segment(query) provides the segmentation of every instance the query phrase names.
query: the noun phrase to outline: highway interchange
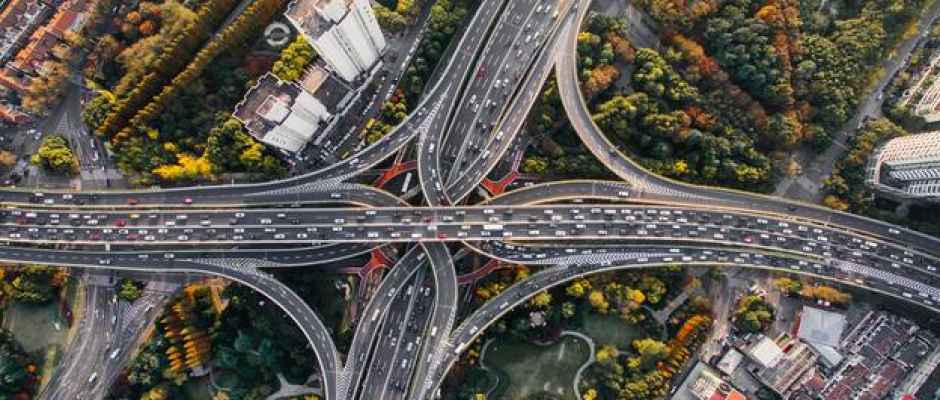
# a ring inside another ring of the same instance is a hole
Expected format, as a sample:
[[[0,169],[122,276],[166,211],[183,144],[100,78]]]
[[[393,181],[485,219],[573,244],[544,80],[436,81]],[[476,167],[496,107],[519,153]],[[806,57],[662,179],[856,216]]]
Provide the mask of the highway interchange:
[[[206,274],[224,277],[253,287],[285,311],[299,325],[319,363],[325,399],[430,399],[461,351],[505,312],[538,292],[580,276],[609,269],[682,265],[735,266],[793,272],[852,285],[908,301],[935,312],[940,311],[940,240],[899,227],[811,205],[735,191],[683,184],[650,174],[616,149],[593,122],[578,86],[575,55],[578,27],[591,2],[584,0],[483,0],[443,70],[413,114],[387,136],[346,159],[321,170],[276,182],[127,192],[85,192],[65,193],[7,190],[0,193],[0,261],[40,263],[98,269]],[[583,181],[553,182],[522,189],[472,205],[460,205],[503,156],[519,130],[553,67],[557,75],[562,100],[571,122],[587,147],[624,182]],[[392,268],[361,315],[348,355],[340,355],[320,317],[292,291],[261,269],[313,267],[367,253],[376,247],[413,243]],[[457,279],[450,248],[458,245],[505,262],[547,266],[541,271],[510,288],[456,325]],[[347,182],[414,142],[426,207],[414,207],[386,191]]]

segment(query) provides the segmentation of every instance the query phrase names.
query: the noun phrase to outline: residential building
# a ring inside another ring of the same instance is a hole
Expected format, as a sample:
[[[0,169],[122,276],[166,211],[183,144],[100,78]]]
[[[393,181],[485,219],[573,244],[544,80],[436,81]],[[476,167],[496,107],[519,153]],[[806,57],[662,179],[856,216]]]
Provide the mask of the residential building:
[[[372,70],[379,64],[380,58],[386,47],[386,41],[376,19],[369,0],[295,0],[288,6],[286,17],[308,40],[321,58],[327,63],[334,72],[348,82],[354,82],[363,74]]]
[[[84,21],[86,13],[93,4],[92,0],[43,1],[31,0],[10,0],[0,12],[0,87],[5,93],[16,92],[21,98],[26,92],[33,78],[44,76],[50,69],[50,61],[68,62],[65,58],[70,50],[66,39],[69,32],[78,30]],[[14,123],[23,123],[32,119],[15,105],[8,102],[0,104],[0,119]]]
[[[735,388],[729,383],[721,378],[720,374],[708,365],[702,362],[698,362],[693,367],[684,380],[678,386],[671,400],[746,400],[746,396]]]
[[[940,131],[930,132],[895,138],[876,149],[869,161],[867,175],[867,185],[887,195],[903,199],[909,199],[933,201],[940,201]]]
[[[936,337],[928,333],[924,334],[916,324],[909,320],[880,311],[872,311],[867,314],[842,341],[841,346],[842,350],[848,353],[844,362],[832,372],[819,393],[821,398],[828,400],[877,400],[886,398],[898,385],[938,343]]]
[[[260,141],[288,152],[294,153],[300,151],[317,133],[322,131],[347,104],[352,93],[349,87],[320,67],[312,66],[298,82],[289,82],[281,80],[271,73],[264,74],[236,106],[233,116],[244,124],[249,133]]]
[[[813,368],[817,361],[818,356],[809,346],[802,342],[795,340],[791,340],[784,345],[786,351],[784,351],[776,364],[772,367],[760,369],[756,375],[761,382],[782,396],[787,397],[796,383],[800,382],[803,376]]]

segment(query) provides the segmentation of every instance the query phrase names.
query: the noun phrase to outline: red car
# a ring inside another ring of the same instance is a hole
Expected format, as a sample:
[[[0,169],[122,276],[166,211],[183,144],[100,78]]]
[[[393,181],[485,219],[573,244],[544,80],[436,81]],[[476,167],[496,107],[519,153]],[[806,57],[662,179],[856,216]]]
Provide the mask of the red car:
[[[188,205],[193,203],[193,199],[189,197],[186,197],[183,201],[183,203]]]
[[[115,221],[115,225],[119,227],[123,227],[126,225],[126,221],[123,219],[118,219]]]
[[[128,198],[127,200],[127,204],[133,206],[138,204],[139,202],[139,200],[135,198]]]

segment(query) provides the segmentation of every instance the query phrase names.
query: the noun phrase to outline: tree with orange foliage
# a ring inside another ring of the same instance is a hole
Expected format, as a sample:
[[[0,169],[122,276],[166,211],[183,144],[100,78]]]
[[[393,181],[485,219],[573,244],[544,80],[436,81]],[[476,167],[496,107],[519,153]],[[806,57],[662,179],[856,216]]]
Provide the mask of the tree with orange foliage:
[[[618,34],[614,32],[608,32],[604,37],[607,42],[611,44],[614,52],[620,61],[629,64],[633,64],[635,57],[635,50],[632,45],[628,41]]]
[[[591,70],[590,77],[585,84],[585,97],[590,99],[607,89],[619,78],[620,74],[619,70],[615,67],[611,65],[604,65]]]

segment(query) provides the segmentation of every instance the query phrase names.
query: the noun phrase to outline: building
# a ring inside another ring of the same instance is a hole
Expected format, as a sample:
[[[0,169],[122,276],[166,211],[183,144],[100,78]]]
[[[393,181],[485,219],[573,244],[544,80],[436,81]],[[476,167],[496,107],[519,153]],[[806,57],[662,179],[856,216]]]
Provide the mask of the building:
[[[895,138],[876,149],[871,158],[867,167],[867,185],[885,194],[902,199],[915,199],[933,201],[940,201],[940,131],[936,131]]]
[[[288,6],[286,17],[308,40],[312,46],[333,71],[348,82],[354,82],[360,76],[376,67],[386,46],[386,41],[375,17],[369,0],[295,0]]]
[[[67,38],[69,33],[77,31],[84,22],[86,13],[94,3],[88,0],[49,0],[45,1],[29,0],[12,0],[7,2],[0,13],[0,94],[8,99],[12,91],[22,97],[26,92],[32,80],[46,75],[51,70],[52,62],[67,62],[71,50]],[[0,108],[0,119],[16,124],[30,121],[32,118],[11,102],[4,102]]]
[[[720,377],[719,373],[705,363],[697,362],[696,364],[685,378],[678,386],[671,400],[746,400],[746,396]]]
[[[249,133],[262,142],[291,153],[300,151],[317,133],[322,131],[347,104],[352,93],[350,88],[321,68],[314,66],[307,71],[300,81],[290,82],[281,80],[271,73],[264,74],[236,106],[233,116],[244,124]]]
[[[870,311],[846,336],[841,343],[842,350],[847,353],[843,362],[829,374],[829,378],[818,392],[821,398],[828,400],[877,400],[885,398],[902,382],[937,345],[937,339],[928,332],[921,332],[920,328],[911,321],[880,311]]]
[[[834,312],[820,309],[814,307],[804,306],[800,318],[797,336],[801,339],[809,343],[834,347],[838,347],[842,333],[846,326],[846,319],[844,315]]]
[[[747,356],[762,368],[774,368],[780,361],[783,358],[784,354],[779,345],[769,338],[763,335],[758,341],[747,350]]]
[[[816,364],[818,356],[809,346],[802,342],[794,340],[789,342],[785,346],[785,351],[773,367],[764,368],[758,371],[756,375],[759,381],[766,385],[782,396],[788,397],[795,384],[801,381],[805,374],[811,370]]]
[[[737,350],[732,348],[727,351],[722,357],[718,363],[717,368],[722,372],[727,375],[732,375],[734,372],[741,364],[744,360],[744,356]]]

